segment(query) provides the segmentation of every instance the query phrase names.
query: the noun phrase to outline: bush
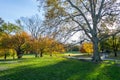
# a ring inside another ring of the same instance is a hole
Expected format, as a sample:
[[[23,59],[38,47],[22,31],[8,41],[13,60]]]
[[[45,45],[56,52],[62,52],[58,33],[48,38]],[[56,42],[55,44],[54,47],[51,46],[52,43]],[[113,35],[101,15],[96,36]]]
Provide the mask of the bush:
[[[90,53],[88,54],[93,53],[93,44],[90,42],[85,42],[81,45],[80,52],[83,53]]]

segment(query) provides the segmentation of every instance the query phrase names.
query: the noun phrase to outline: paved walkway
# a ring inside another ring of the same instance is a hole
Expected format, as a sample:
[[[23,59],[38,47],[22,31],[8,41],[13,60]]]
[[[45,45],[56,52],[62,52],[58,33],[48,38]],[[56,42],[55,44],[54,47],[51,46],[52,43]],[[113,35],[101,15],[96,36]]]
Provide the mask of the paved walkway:
[[[90,57],[79,57],[69,56],[66,58],[75,59],[82,60],[91,61],[92,58]],[[102,60],[108,60],[118,62],[120,62],[120,60],[116,59],[109,58],[101,57]]]
[[[82,60],[91,60],[93,58],[89,57],[80,57],[68,56],[67,58],[75,59]]]

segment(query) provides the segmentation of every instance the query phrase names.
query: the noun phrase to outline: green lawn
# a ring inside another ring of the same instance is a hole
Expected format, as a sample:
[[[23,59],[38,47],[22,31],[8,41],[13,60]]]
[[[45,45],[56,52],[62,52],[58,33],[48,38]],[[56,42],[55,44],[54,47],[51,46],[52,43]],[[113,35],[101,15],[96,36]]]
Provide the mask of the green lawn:
[[[97,64],[99,63],[86,62],[80,61],[79,60],[67,59],[59,57],[52,57],[46,56],[42,58],[36,58],[28,56],[30,57],[18,60],[14,60],[0,61],[0,80],[120,80],[120,67],[119,65],[114,63],[114,62],[109,61],[105,61],[101,63]]]

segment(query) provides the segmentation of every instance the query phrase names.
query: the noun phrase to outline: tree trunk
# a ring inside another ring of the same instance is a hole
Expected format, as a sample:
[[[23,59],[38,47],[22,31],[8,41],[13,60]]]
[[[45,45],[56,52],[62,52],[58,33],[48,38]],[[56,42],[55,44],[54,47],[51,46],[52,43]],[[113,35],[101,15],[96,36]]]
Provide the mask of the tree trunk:
[[[43,57],[43,52],[40,52],[40,57]]]
[[[38,57],[38,53],[37,52],[34,52],[35,54],[36,59]]]
[[[22,58],[22,54],[17,54],[18,59],[21,59]]]
[[[6,60],[7,56],[7,51],[8,50],[4,49],[4,60]]]
[[[115,45],[114,48],[114,56],[117,57],[117,53],[118,49],[117,50],[117,45]]]
[[[50,56],[52,57],[52,52],[50,52]]]
[[[117,57],[117,52],[115,50],[114,53],[115,55],[113,56]]]
[[[100,62],[101,60],[98,48],[98,40],[96,38],[93,42],[93,54],[92,61],[95,62]]]
[[[23,54],[21,50],[17,50],[16,53],[17,51],[17,55],[18,59],[22,58]]]
[[[115,35],[112,36],[113,42],[113,48],[114,56],[117,57],[117,48]]]
[[[6,61],[7,55],[7,54],[5,53],[4,58]]]

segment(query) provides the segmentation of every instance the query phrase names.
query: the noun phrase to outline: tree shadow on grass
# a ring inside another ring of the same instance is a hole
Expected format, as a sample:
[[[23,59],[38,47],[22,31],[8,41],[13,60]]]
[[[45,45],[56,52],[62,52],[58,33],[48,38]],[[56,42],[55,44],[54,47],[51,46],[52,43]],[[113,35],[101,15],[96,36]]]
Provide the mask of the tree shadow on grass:
[[[106,66],[102,64],[97,64],[89,62],[82,62],[82,61],[67,59],[69,60],[62,61],[58,63],[51,65],[42,66],[38,66],[37,64],[22,66],[18,67],[8,70],[2,71],[0,74],[0,80],[119,80],[120,78],[118,75],[114,75],[118,73],[118,72],[120,73],[118,69],[119,68],[113,65]],[[118,78],[114,78],[116,77],[118,76]],[[115,73],[111,73],[113,72],[114,72]],[[113,69],[115,70],[113,71],[113,70]],[[115,68],[117,69],[115,69],[114,68]]]

